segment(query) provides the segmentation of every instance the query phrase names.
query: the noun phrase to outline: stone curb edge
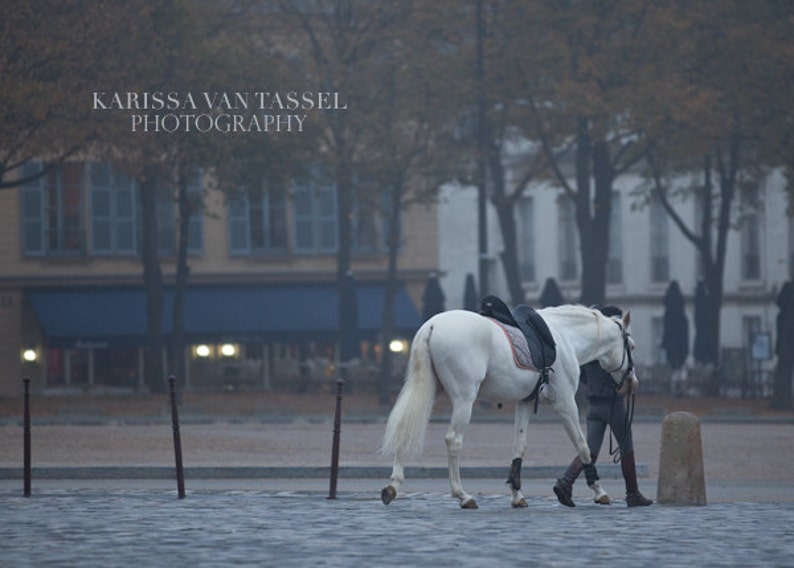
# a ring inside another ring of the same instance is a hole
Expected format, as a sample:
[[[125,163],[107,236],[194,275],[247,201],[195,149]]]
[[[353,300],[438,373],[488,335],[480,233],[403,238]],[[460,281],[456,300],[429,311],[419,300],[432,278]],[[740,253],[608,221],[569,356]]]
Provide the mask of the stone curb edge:
[[[159,466],[76,466],[72,467],[33,467],[30,475],[34,479],[164,479],[177,477],[175,467]],[[231,466],[184,467],[185,479],[314,479],[330,477],[330,467],[322,466],[311,467],[301,466],[261,467]],[[338,471],[339,478],[360,479],[388,479],[391,472],[390,467],[358,466],[341,466]],[[507,477],[509,466],[502,467],[461,467],[461,475],[466,478],[490,479]],[[523,479],[553,479],[564,473],[566,465],[556,466],[523,466],[522,473]],[[425,479],[446,479],[447,467],[405,467],[406,478]],[[605,464],[597,467],[600,477],[606,479],[617,479],[622,477],[619,465]],[[23,468],[0,468],[0,480],[23,479]],[[637,472],[639,477],[649,477],[647,464],[637,464]]]

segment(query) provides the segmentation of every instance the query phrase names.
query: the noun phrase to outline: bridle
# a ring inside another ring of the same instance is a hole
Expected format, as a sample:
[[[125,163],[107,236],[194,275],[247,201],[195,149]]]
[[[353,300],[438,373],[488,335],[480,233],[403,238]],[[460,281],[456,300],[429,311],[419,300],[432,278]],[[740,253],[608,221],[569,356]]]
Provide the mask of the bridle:
[[[624,364],[628,360],[628,364],[622,376],[617,389],[618,390],[622,389],[626,382],[635,371],[635,367],[630,345],[630,339],[631,335],[628,331],[624,329],[621,323],[615,320],[611,320],[617,325],[621,331],[623,343],[623,355],[620,364],[615,369],[607,371],[611,374],[618,371],[623,368]]]

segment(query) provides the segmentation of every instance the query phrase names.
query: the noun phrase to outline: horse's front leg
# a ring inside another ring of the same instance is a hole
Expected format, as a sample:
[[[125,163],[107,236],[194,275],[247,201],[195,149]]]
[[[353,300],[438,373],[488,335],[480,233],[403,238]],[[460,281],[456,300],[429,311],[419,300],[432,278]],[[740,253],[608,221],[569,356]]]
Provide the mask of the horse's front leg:
[[[473,401],[468,403],[453,404],[452,418],[445,439],[448,457],[448,467],[451,495],[459,500],[461,508],[477,509],[478,505],[472,496],[465,492],[462,485],[459,460],[463,445],[463,433],[471,418]]]
[[[511,505],[515,508],[527,507],[526,501],[521,489],[521,473],[522,461],[526,451],[527,443],[527,431],[531,413],[529,403],[519,402],[515,406],[514,425],[513,457],[507,481],[512,493]]]
[[[595,465],[592,459],[586,439],[579,422],[578,410],[575,400],[571,399],[557,400],[552,406],[562,420],[566,431],[574,445],[578,455],[582,462],[587,483],[594,493],[594,502],[601,504],[611,504],[611,499],[598,482],[599,478]]]

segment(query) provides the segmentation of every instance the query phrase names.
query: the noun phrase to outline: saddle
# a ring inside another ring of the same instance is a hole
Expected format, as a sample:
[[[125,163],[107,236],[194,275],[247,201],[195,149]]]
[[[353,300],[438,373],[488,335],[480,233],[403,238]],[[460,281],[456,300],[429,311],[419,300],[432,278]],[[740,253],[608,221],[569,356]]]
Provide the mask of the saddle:
[[[480,315],[491,318],[505,325],[519,329],[526,340],[532,361],[541,374],[541,379],[532,393],[525,400],[537,399],[537,395],[542,385],[548,382],[548,374],[556,358],[556,344],[544,319],[532,307],[522,304],[517,306],[511,311],[501,299],[492,295],[487,295],[481,302]]]

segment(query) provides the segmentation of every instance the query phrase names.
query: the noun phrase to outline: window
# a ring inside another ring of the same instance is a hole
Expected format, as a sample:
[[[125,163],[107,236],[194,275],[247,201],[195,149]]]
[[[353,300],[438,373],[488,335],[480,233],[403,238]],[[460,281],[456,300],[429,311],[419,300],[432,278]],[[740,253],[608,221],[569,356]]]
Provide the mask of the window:
[[[618,284],[622,282],[622,224],[621,195],[615,192],[612,196],[611,218],[609,228],[609,242],[606,279],[608,284]]]
[[[664,317],[653,316],[651,319],[651,331],[652,335],[650,347],[652,360],[654,364],[661,365],[667,365],[665,350],[662,346],[663,341],[664,323]]]
[[[760,317],[755,315],[746,315],[742,317],[742,323],[743,339],[742,346],[746,348],[745,350],[747,355],[747,367],[751,369],[755,362],[752,359],[752,351],[751,347],[754,336],[762,331],[762,322]]]
[[[520,264],[519,268],[522,281],[535,281],[536,277],[535,271],[534,238],[534,202],[531,196],[519,201],[520,228],[519,257]]]
[[[329,183],[320,183],[316,180],[296,184],[294,195],[294,244],[296,252],[305,253],[334,253],[337,248],[337,198],[335,186]]]
[[[133,178],[117,170],[108,162],[73,162],[54,167],[43,176],[26,185],[23,189],[22,205],[23,211],[23,248],[25,256],[68,256],[79,255],[114,256],[135,255],[139,253],[141,216],[137,182]],[[176,239],[176,208],[172,193],[164,192],[158,204],[158,241],[160,254],[174,254]],[[202,247],[202,214],[195,214],[191,216],[189,231],[189,252],[200,252]],[[200,176],[189,181],[189,191],[193,196],[200,195]],[[41,163],[30,163],[25,168],[24,175],[29,176],[42,169]]]
[[[741,264],[742,278],[745,280],[758,280],[761,276],[761,259],[760,240],[761,225],[758,194],[757,188],[751,191],[746,204],[747,207],[741,228]]]
[[[383,186],[377,179],[357,176],[357,195],[354,200],[353,208],[352,239],[352,247],[353,253],[364,254],[375,254],[389,249],[389,232],[391,228],[393,208],[394,187],[390,185]],[[400,242],[400,211],[397,211],[397,216],[395,220],[397,224],[397,247]]]
[[[84,185],[84,162],[73,162],[52,168],[40,177],[25,185],[23,189],[23,248],[25,256],[80,256],[86,253],[85,231],[83,225]],[[29,163],[23,169],[23,176],[30,176],[41,170],[43,166],[39,163]]]
[[[231,250],[232,254],[243,255],[265,255],[286,252],[288,243],[286,192],[284,186],[264,182],[260,190],[242,194],[229,203],[229,219]]]
[[[137,253],[138,217],[137,185],[130,177],[114,171],[110,163],[90,163],[92,252],[98,255],[133,255]]]
[[[576,253],[578,246],[578,238],[575,217],[575,205],[572,199],[566,196],[561,196],[558,201],[558,222],[559,238],[558,242],[559,260],[559,272],[560,280],[565,281],[575,280],[578,276],[578,266]]]
[[[651,198],[649,210],[650,220],[650,260],[651,264],[650,269],[652,282],[666,282],[670,280],[669,259],[669,219],[659,197],[654,193]]]

